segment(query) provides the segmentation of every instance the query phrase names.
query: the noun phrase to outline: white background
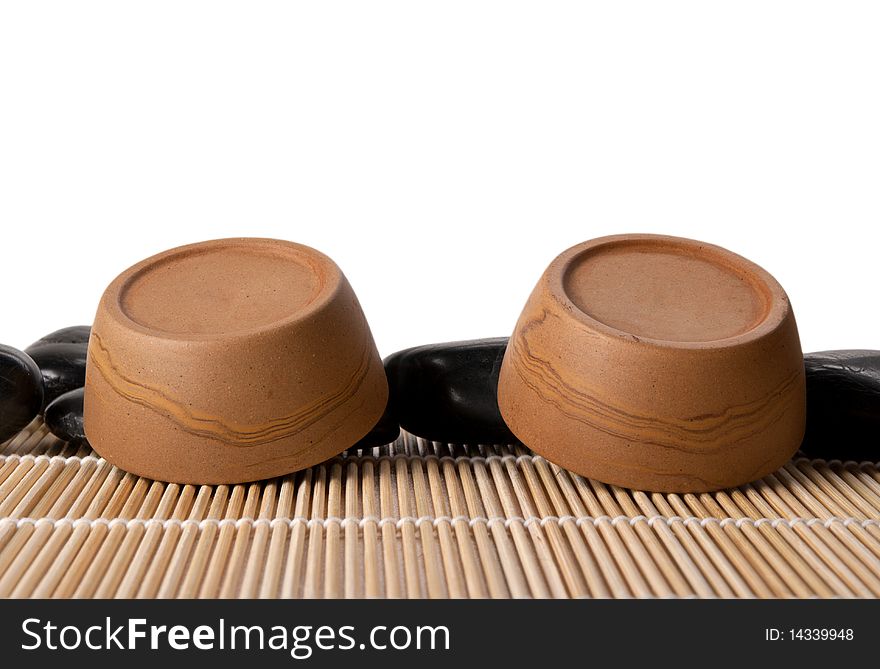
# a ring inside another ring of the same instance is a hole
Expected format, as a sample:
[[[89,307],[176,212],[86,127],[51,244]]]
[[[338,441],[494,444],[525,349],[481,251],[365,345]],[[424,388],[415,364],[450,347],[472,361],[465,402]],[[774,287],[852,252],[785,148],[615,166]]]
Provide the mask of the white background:
[[[761,264],[781,281],[794,305],[805,350],[880,346],[878,241],[880,217],[880,2],[856,2],[455,2],[114,2],[0,2],[0,342],[22,347],[56,327],[91,322],[101,292],[114,276],[139,259],[179,244],[227,236],[269,236],[301,241],[327,252],[343,268],[361,299],[383,356],[410,344],[508,334],[534,282],[553,257],[575,242],[610,233],[649,231],[693,237],[725,246]]]

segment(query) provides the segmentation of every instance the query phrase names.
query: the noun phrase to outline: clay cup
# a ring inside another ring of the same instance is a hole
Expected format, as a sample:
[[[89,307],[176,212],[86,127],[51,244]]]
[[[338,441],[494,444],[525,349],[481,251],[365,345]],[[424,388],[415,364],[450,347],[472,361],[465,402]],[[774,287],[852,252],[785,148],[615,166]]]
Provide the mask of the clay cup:
[[[89,342],[84,404],[85,433],[92,447],[112,464],[140,476],[177,483],[196,484],[240,483],[278,476],[314,465],[347,449],[368,433],[386,408],[388,390],[383,368],[364,314],[346,278],[330,258],[307,246],[279,240],[239,238],[198,243],[166,251],[132,266],[110,284],[100,302]]]
[[[682,238],[637,234],[599,238],[568,249],[550,264],[532,293],[516,325],[500,370],[498,401],[504,421],[524,444],[563,468],[609,484],[660,492],[704,492],[745,484],[777,470],[796,452],[803,438],[805,421],[805,384],[803,359],[794,315],[786,293],[769,273],[742,257],[716,246]]]

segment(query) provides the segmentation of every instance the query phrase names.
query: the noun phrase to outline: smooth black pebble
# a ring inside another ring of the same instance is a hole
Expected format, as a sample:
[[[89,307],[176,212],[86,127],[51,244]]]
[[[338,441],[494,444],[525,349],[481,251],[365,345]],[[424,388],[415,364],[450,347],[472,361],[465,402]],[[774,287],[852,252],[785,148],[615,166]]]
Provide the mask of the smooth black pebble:
[[[391,402],[389,401],[383,414],[377,423],[369,433],[353,446],[347,450],[347,453],[353,454],[358,451],[372,448],[389,444],[397,439],[400,433],[400,426]]]
[[[800,450],[809,456],[827,459],[880,461],[880,377],[880,351],[866,350],[839,350],[805,354],[805,363],[807,398],[807,422],[805,438]]]
[[[462,444],[490,444],[513,443],[518,441],[503,421],[497,402],[498,376],[509,338],[493,338],[422,346],[404,350],[390,355],[384,362],[390,388],[390,399],[402,427],[413,434],[430,440]]]
[[[60,396],[50,403],[45,410],[45,423],[50,432],[61,440],[76,444],[85,441],[83,414],[83,406],[84,388],[78,388]]]
[[[0,442],[6,441],[28,425],[39,412],[43,403],[43,389],[40,370],[37,365],[25,352],[0,344]]]
[[[84,386],[87,355],[87,343],[48,343],[42,345],[29,347],[26,351],[36,363],[42,374],[44,394],[44,407],[56,398],[65,393]]]
[[[91,331],[91,326],[81,325],[79,326],[72,326],[60,329],[44,336],[29,346],[26,351],[48,344],[88,344]]]

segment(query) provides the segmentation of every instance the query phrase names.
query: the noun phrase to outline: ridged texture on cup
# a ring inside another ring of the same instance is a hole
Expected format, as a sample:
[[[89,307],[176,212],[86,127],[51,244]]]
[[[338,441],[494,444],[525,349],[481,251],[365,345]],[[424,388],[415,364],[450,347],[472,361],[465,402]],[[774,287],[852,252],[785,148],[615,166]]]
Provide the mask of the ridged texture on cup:
[[[244,239],[209,242],[174,249],[139,263],[119,276],[102,296],[89,343],[84,412],[86,437],[97,452],[120,468],[150,478],[181,483],[211,484],[244,482],[278,476],[314,465],[352,446],[377,423],[386,405],[388,390],[383,368],[362,310],[347,280],[332,260],[305,246],[273,240]],[[302,265],[315,288],[292,313],[279,313],[276,320],[228,332],[203,332],[196,317],[192,333],[163,331],[146,326],[130,316],[139,310],[138,294],[127,294],[134,280],[180,254],[207,253],[223,246],[244,252],[269,253]]]
[[[502,364],[498,394],[501,413],[514,434],[537,453],[581,475],[624,487],[667,492],[703,492],[739,485],[766,475],[783,465],[798,448],[804,435],[805,411],[804,367],[795,320],[785,292],[768,273],[746,260],[720,248],[688,240],[647,235],[626,235],[598,239],[569,249],[551,263],[531,295],[519,319]],[[732,268],[761,289],[767,302],[758,322],[746,332],[718,341],[662,341],[631,333],[603,324],[579,308],[567,293],[567,276],[585,255],[604,245],[626,243],[630,240],[681,248]]]

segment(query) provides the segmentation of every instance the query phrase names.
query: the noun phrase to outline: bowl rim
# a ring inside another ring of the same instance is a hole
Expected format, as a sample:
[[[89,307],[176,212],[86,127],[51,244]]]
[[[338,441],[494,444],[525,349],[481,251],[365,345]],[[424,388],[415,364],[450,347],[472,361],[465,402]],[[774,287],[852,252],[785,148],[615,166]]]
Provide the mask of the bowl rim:
[[[101,300],[105,313],[127,329],[151,338],[167,341],[207,342],[242,340],[270,333],[305,320],[333,302],[339,294],[345,280],[342,271],[330,257],[314,248],[300,243],[272,238],[254,237],[228,237],[197,242],[171,248],[153,255],[140,261],[121,272],[106,288]],[[176,257],[209,252],[216,249],[236,247],[281,251],[280,255],[295,255],[316,274],[323,277],[312,299],[300,308],[285,316],[256,326],[225,332],[193,333],[172,332],[147,326],[131,317],[122,305],[125,294],[133,282],[162,263]]]
[[[603,336],[658,348],[701,351],[738,347],[761,339],[778,329],[792,313],[790,300],[779,282],[767,271],[752,261],[720,246],[684,237],[646,233],[629,233],[603,236],[580,243],[564,251],[553,260],[545,272],[544,278],[551,296],[577,321]],[[588,314],[569,297],[566,287],[567,276],[585,255],[603,247],[649,242],[673,248],[685,249],[742,276],[763,293],[767,301],[767,306],[759,321],[746,331],[720,339],[693,341],[663,339],[640,335],[617,328],[601,321]]]

